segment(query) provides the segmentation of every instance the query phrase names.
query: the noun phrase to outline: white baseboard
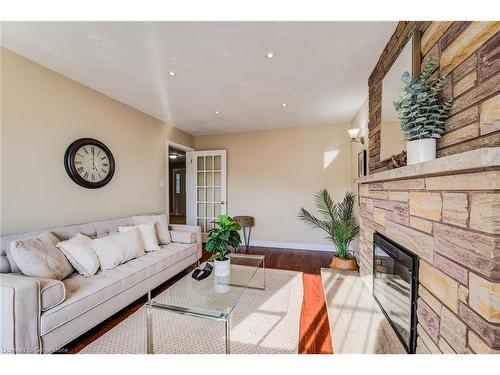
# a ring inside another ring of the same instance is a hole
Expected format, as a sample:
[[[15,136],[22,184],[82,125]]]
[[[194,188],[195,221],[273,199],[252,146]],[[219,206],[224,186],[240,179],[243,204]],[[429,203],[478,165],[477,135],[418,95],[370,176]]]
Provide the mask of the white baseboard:
[[[335,252],[335,245],[317,244],[293,243],[284,242],[264,241],[250,241],[250,246],[263,247],[268,247],[286,249],[301,250],[320,251],[324,251]]]

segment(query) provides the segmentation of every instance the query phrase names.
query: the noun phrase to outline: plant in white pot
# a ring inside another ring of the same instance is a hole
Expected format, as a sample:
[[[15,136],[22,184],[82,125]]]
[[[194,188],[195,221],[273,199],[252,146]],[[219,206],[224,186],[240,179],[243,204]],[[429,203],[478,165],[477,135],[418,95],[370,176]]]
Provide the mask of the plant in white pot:
[[[435,80],[431,77],[435,69],[433,64],[428,63],[424,67],[419,77],[413,77],[407,71],[403,74],[401,80],[405,85],[402,89],[400,99],[394,102],[395,109],[399,114],[399,118],[401,122],[401,129],[404,136],[407,141],[407,164],[409,165],[418,163],[436,158],[436,139],[439,139],[445,131],[444,124],[454,101],[444,98],[442,94],[447,77],[443,76]]]
[[[215,274],[216,277],[227,277],[230,273],[230,259],[228,255],[231,249],[237,248],[241,244],[241,240],[239,232],[241,228],[239,224],[235,222],[232,218],[226,215],[219,215],[216,221],[214,221],[215,227],[208,232],[208,240],[205,247],[208,252],[213,253],[211,258],[214,262]]]

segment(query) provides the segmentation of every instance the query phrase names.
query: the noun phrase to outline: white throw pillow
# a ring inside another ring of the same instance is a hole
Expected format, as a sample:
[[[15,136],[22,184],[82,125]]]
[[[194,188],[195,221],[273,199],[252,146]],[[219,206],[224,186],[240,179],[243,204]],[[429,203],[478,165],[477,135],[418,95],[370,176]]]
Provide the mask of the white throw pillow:
[[[167,218],[165,214],[159,215],[149,215],[133,216],[133,221],[135,225],[154,223],[155,225],[158,238],[160,245],[166,245],[171,242],[171,238],[170,233],[168,227],[168,222]]]
[[[66,257],[74,268],[76,269],[78,273],[85,277],[93,276],[99,268],[100,263],[98,257],[91,244],[92,239],[80,233],[77,233],[71,238],[65,241],[60,242],[56,245]]]
[[[61,280],[67,277],[73,272],[73,268],[65,256],[55,245],[60,241],[55,235],[50,232],[45,232],[35,238],[13,241],[10,246],[11,253],[14,260],[24,275],[49,279]]]
[[[131,230],[127,232],[119,233],[122,235],[122,239],[125,253],[125,262],[130,260],[145,255],[145,247],[142,240],[139,230],[135,229],[136,230]]]
[[[156,233],[155,225],[153,222],[148,224],[144,224],[132,226],[121,226],[118,228],[120,233],[127,232],[138,228],[144,246],[144,250],[147,252],[157,251],[160,250]]]
[[[118,233],[107,236],[94,239],[91,242],[93,248],[97,255],[102,270],[107,270],[115,268],[119,265],[139,256],[144,255],[143,246],[138,230],[134,230],[126,233]]]
[[[94,239],[91,242],[92,246],[98,257],[101,269],[106,270],[112,269],[116,267],[125,261],[125,252],[123,248],[123,244],[121,239],[121,235],[122,234],[118,233]]]

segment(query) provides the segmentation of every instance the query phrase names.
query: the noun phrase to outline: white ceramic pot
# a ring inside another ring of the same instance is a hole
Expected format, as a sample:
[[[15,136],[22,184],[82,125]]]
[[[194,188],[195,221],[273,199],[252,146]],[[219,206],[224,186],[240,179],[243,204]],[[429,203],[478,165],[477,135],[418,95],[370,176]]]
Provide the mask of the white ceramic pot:
[[[230,288],[229,281],[230,283],[230,278],[231,277],[228,276],[224,277],[216,277],[214,278],[215,282],[214,288],[217,294],[224,294],[228,292],[229,292]]]
[[[226,277],[230,275],[230,258],[226,256],[225,260],[221,261],[217,260],[214,260],[215,272],[215,276],[218,277]]]
[[[407,165],[415,164],[431,160],[436,159],[436,139],[432,138],[430,139],[424,139],[411,141],[407,142]]]

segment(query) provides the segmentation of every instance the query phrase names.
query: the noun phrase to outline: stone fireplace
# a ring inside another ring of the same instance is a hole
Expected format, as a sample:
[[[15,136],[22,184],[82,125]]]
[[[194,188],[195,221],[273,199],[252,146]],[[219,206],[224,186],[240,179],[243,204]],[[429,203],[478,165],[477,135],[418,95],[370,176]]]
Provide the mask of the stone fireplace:
[[[439,21],[429,22],[401,21],[388,42],[367,82],[369,87],[367,149],[370,175],[359,179],[361,230],[358,257],[361,275],[371,290],[373,286],[373,256],[374,236],[377,232],[419,257],[417,306],[416,353],[500,353],[500,81],[500,22]],[[382,80],[412,35],[420,35],[420,56],[414,55],[414,63],[434,62],[436,75],[448,74],[444,95],[455,100],[450,115],[445,124],[445,133],[437,143],[437,160],[394,169],[391,160],[381,160]]]
[[[361,224],[359,257],[360,272],[368,287],[373,290],[374,233],[379,233],[419,256],[416,353],[500,353],[500,147],[473,150],[460,154],[443,157],[432,161],[376,173],[359,179],[360,187],[360,208]]]

